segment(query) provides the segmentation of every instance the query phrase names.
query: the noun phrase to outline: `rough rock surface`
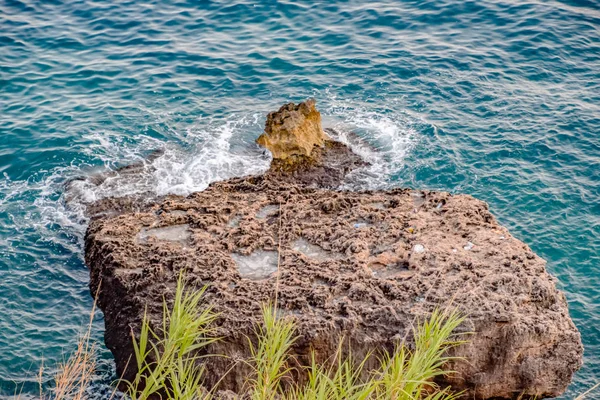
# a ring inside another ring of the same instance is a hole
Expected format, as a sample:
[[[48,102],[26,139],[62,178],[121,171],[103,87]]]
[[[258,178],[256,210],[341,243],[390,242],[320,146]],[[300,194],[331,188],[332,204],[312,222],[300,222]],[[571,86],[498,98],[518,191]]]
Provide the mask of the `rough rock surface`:
[[[153,320],[160,321],[163,298],[171,299],[179,273],[184,270],[189,284],[198,288],[208,285],[205,300],[219,312],[218,329],[222,339],[205,350],[211,354],[227,354],[230,358],[206,358],[206,385],[220,384],[221,390],[241,391],[249,368],[240,361],[248,357],[247,337],[252,337],[262,303],[277,296],[277,308],[297,321],[299,339],[292,349],[298,363],[307,365],[312,348],[320,361],[331,358],[342,336],[358,356],[372,350],[392,349],[397,341],[408,338],[416,318],[425,317],[433,308],[452,304],[469,316],[460,329],[472,333],[469,342],[454,351],[466,359],[447,366],[458,373],[441,378],[440,382],[466,392],[465,399],[516,398],[521,395],[556,396],[563,392],[583,360],[580,335],[569,317],[566,300],[545,269],[545,262],[496,222],[485,203],[466,195],[403,189],[373,192],[343,192],[324,189],[338,187],[347,173],[365,163],[346,146],[326,138],[308,147],[297,145],[285,148],[296,160],[292,169],[285,159],[276,158],[266,175],[213,183],[207,190],[185,197],[169,196],[143,202],[137,199],[105,199],[89,206],[92,219],[86,237],[86,261],[90,269],[92,294],[101,286],[98,302],[105,315],[105,342],[115,357],[118,373],[129,379],[135,374],[130,331],[138,332],[145,308]],[[306,126],[308,119],[321,122],[311,102],[288,106],[268,117],[266,135],[296,132],[287,120]],[[122,172],[135,175],[135,167]]]
[[[225,353],[237,360],[249,355],[245,335],[251,335],[261,303],[278,293],[278,308],[297,319],[300,338],[293,350],[301,363],[307,362],[310,347],[324,360],[334,352],[339,336],[344,335],[357,353],[380,348],[391,349],[396,341],[406,336],[415,318],[451,302],[470,316],[462,329],[476,333],[456,352],[468,360],[452,366],[459,373],[445,379],[457,389],[467,389],[469,398],[512,398],[522,393],[543,397],[560,395],[581,363],[582,349],[579,334],[569,317],[565,298],[556,288],[552,277],[545,270],[545,262],[496,222],[485,203],[465,195],[399,189],[385,192],[338,192],[288,184],[266,176],[237,179],[214,184],[205,191],[185,197],[170,197],[146,211],[93,220],[86,237],[86,261],[90,268],[92,293],[102,280],[99,302],[105,316],[105,342],[114,355],[121,374],[131,354],[130,327],[137,329],[146,305],[153,316],[159,319],[163,297],[172,294],[179,271],[185,270],[192,286],[210,285],[205,299],[220,313],[219,333],[225,339],[207,350],[215,355]],[[231,360],[209,358],[207,384],[214,384],[230,367]],[[222,382],[223,389],[239,390],[243,384],[243,364],[239,364]]]
[[[297,105],[293,103],[289,103],[283,106],[277,111],[268,114],[264,133],[257,139],[257,143],[262,146],[267,148],[272,154],[274,159],[284,160],[299,157],[310,157],[314,148],[323,146],[326,139],[321,123],[321,116],[319,112],[315,107],[316,103],[314,99],[310,99]]]

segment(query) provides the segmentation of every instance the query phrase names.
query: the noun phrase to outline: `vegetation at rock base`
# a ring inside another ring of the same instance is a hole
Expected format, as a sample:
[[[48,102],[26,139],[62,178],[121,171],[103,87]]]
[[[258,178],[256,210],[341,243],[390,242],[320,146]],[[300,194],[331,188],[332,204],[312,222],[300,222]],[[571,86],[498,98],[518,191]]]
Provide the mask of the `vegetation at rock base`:
[[[55,383],[54,396],[57,400],[64,399],[81,400],[86,398],[86,390],[94,375],[96,367],[96,349],[95,345],[91,340],[91,330],[93,317],[95,310],[95,303],[90,316],[90,321],[86,332],[79,338],[76,351],[64,362],[59,365],[58,372],[55,376],[54,383]],[[41,380],[42,369],[40,369],[40,378]]]
[[[459,394],[451,394],[448,389],[440,390],[433,381],[436,376],[448,373],[442,367],[453,358],[445,355],[448,349],[463,342],[455,339],[453,332],[463,320],[456,311],[445,313],[438,310],[433,313],[430,318],[415,329],[415,340],[414,349],[410,350],[403,344],[399,344],[393,354],[384,353],[379,358],[379,369],[365,372],[365,366],[372,353],[358,360],[353,357],[350,349],[344,354],[342,341],[333,360],[327,365],[318,364],[313,353],[311,365],[307,368],[308,382],[303,385],[290,384],[291,389],[284,390],[280,383],[290,370],[286,366],[286,357],[293,340],[293,322],[276,316],[275,307],[265,306],[263,310],[263,320],[265,325],[258,332],[259,347],[265,348],[265,352],[253,352],[252,362],[259,378],[251,387],[252,398],[259,400],[275,399],[279,398],[307,400],[320,399],[336,400],[349,399],[384,399],[407,400],[416,399],[437,400],[457,398]]]
[[[461,343],[452,333],[464,319],[456,312],[435,311],[429,319],[415,328],[415,346],[411,351],[403,344],[399,344],[393,354],[385,353],[379,356],[379,369],[365,372],[365,366],[371,355],[359,360],[354,359],[350,351],[344,353],[342,341],[332,361],[321,365],[314,361],[307,368],[308,381],[304,384],[293,383],[290,350],[296,339],[294,319],[279,317],[273,304],[265,304],[262,310],[262,325],[256,328],[256,344],[249,338],[250,359],[246,361],[252,368],[253,374],[248,377],[245,397],[255,400],[294,399],[387,399],[408,400],[412,399],[447,400],[457,398],[457,394],[450,393],[448,389],[441,390],[433,381],[436,376],[447,373],[442,367],[452,358],[445,355],[448,349]],[[197,350],[217,340],[211,326],[217,316],[209,308],[201,308],[200,302],[203,291],[187,292],[180,277],[173,307],[169,310],[165,304],[163,324],[159,333],[152,328],[148,317],[144,318],[139,338],[133,338],[137,365],[139,371],[133,382],[128,382],[128,393],[134,400],[143,400],[155,395],[174,400],[209,399],[214,395],[201,386],[203,370],[196,354]]]
[[[171,309],[164,303],[162,327],[158,332],[152,329],[147,314],[143,318],[139,339],[133,337],[133,341],[138,372],[133,382],[128,382],[128,394],[134,400],[138,399],[143,400],[157,394],[161,395],[165,394],[167,398],[180,400],[208,398],[201,384],[203,370],[194,352],[217,340],[211,325],[216,316],[209,307],[201,307],[201,299],[205,289],[196,292],[184,291],[183,276],[180,276],[173,305]]]
[[[394,353],[370,354],[357,360],[349,349],[345,352],[341,341],[335,354],[329,362],[317,364],[314,352],[311,365],[305,367],[308,380],[302,384],[294,383],[290,351],[296,339],[294,319],[278,316],[276,307],[269,303],[262,307],[262,325],[256,327],[256,338],[248,338],[251,357],[246,361],[254,372],[247,379],[247,389],[242,398],[256,400],[450,400],[460,398],[460,393],[452,393],[450,388],[439,388],[433,381],[436,376],[451,373],[443,368],[453,358],[447,355],[447,350],[464,342],[453,332],[465,318],[455,311],[435,310],[426,321],[416,324],[414,331],[414,343],[409,347],[403,343],[398,343]],[[133,338],[138,373],[133,381],[126,382],[127,394],[132,400],[142,400],[156,398],[173,400],[212,399],[218,397],[202,386],[203,366],[197,351],[218,340],[213,324],[217,317],[210,307],[203,306],[201,301],[204,290],[196,291],[186,290],[183,277],[179,278],[173,305],[169,307],[164,303],[162,324],[158,329],[152,328],[149,317],[145,316],[138,337]],[[95,346],[90,340],[90,322],[87,332],[81,336],[76,350],[69,359],[59,366],[52,397],[57,400],[68,399],[82,400],[87,397],[87,389],[95,370]],[[365,367],[372,356],[377,358],[379,368],[366,372]],[[582,400],[600,385],[600,383],[575,399]],[[222,357],[225,355],[210,355],[210,357]]]

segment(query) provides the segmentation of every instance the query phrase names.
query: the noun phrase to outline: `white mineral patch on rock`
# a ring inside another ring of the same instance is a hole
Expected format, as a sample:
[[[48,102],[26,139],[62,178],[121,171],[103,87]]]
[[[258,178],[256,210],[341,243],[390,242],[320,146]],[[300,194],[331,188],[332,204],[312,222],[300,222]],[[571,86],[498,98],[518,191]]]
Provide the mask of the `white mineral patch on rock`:
[[[278,253],[274,251],[268,251],[258,250],[249,255],[243,255],[235,253],[231,254],[231,256],[235,262],[240,275],[244,278],[254,280],[266,279],[270,277],[277,271]]]
[[[185,242],[190,238],[191,234],[188,224],[180,224],[164,227],[158,228],[142,229],[138,235],[138,239],[141,241],[147,241],[149,237],[153,237],[159,240],[177,242]]]

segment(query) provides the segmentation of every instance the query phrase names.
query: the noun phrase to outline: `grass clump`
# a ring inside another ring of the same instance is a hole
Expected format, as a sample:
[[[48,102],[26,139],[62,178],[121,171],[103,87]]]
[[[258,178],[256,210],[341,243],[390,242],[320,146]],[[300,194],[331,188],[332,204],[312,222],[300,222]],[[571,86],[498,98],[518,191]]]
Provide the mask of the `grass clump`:
[[[85,391],[92,379],[96,370],[96,349],[93,343],[90,342],[90,332],[88,331],[78,341],[76,351],[65,361],[58,366],[58,371],[54,378],[55,387],[53,396],[57,399],[64,399],[81,400],[86,398]],[[40,371],[40,383],[41,381],[41,369]]]
[[[210,326],[216,318],[210,307],[201,307],[201,301],[205,288],[196,292],[186,291],[183,281],[183,276],[180,275],[173,304],[170,310],[165,300],[163,307],[163,316],[162,325],[158,331],[152,328],[150,320],[146,313],[143,319],[140,334],[137,340],[132,332],[135,357],[138,372],[134,380],[127,383],[128,393],[132,400],[143,400],[153,397],[172,400],[186,400],[209,398],[201,383],[204,370],[195,352],[217,340],[214,336],[214,329]]]
[[[462,393],[451,393],[449,388],[440,388],[434,382],[435,378],[451,372],[444,369],[445,365],[456,358],[446,355],[449,349],[463,343],[454,332],[464,319],[457,311],[435,310],[428,319],[415,325],[413,345],[399,342],[392,353],[383,352],[376,359],[377,368],[366,371],[366,365],[371,364],[373,353],[356,360],[349,348],[344,353],[343,340],[339,342],[337,350],[330,360],[319,364],[313,351],[310,365],[299,370],[292,367],[291,349],[296,340],[294,319],[278,317],[275,305],[268,303],[262,307],[262,323],[256,327],[256,342],[249,340],[250,359],[246,361],[252,368],[252,375],[247,378],[248,385],[240,398],[258,400],[451,400],[458,399]],[[215,398],[202,385],[204,370],[200,361],[199,351],[217,340],[213,326],[217,316],[210,307],[204,307],[201,302],[205,289],[195,292],[187,291],[180,275],[172,305],[163,304],[163,317],[159,327],[153,327],[148,316],[144,315],[139,336],[133,338],[135,361],[138,371],[133,381],[125,382],[127,395],[133,400],[159,399],[186,400]],[[54,380],[55,386],[51,397],[56,400],[71,399],[82,400],[87,397],[87,389],[95,374],[96,360],[96,346],[90,341],[91,323],[95,308],[94,304],[87,332],[80,337],[76,351],[60,365]],[[598,383],[575,399],[583,400],[599,387]],[[305,383],[300,384],[294,381],[293,376],[306,375]],[[46,398],[42,392],[42,369],[39,371],[40,399]],[[15,398],[20,399],[20,393],[15,393]]]
[[[58,365],[58,371],[54,377],[54,399],[64,399],[81,400],[86,398],[85,390],[89,385],[93,378],[96,368],[96,349],[95,344],[91,342],[91,327],[94,311],[93,309],[88,330],[79,338],[75,352],[65,361]],[[41,383],[43,368],[41,368],[38,376],[40,384],[40,397],[43,397],[41,391],[42,384]]]
[[[251,365],[256,376],[249,379],[251,396],[252,400],[271,400],[276,398],[281,391],[282,379],[292,371],[288,364],[289,352],[295,340],[294,333],[295,327],[293,321],[278,318],[275,307],[270,304],[264,304],[262,310],[263,325],[256,328],[257,346],[253,345],[252,341],[248,339],[251,355]]]
[[[400,343],[392,354],[384,353],[377,359],[379,368],[367,371],[365,367],[371,358],[371,353],[356,361],[349,348],[345,353],[341,340],[333,359],[325,363],[318,363],[313,352],[311,365],[300,371],[291,367],[292,362],[291,349],[296,340],[294,319],[278,317],[275,305],[268,303],[263,306],[261,324],[255,328],[256,341],[249,340],[250,359],[246,362],[252,367],[252,375],[247,378],[247,387],[244,397],[254,400],[296,399],[301,400],[451,400],[457,397],[446,389],[442,390],[432,381],[435,377],[447,373],[443,369],[444,365],[453,358],[446,355],[448,349],[462,342],[455,340],[453,332],[464,319],[456,312],[435,311],[428,320],[416,327],[414,331],[415,339],[412,349]],[[139,337],[133,339],[138,372],[134,381],[128,383],[128,395],[135,400],[143,400],[154,397],[176,400],[207,399],[213,397],[202,386],[203,369],[195,352],[215,341],[212,325],[216,317],[209,307],[204,309],[200,304],[204,290],[195,293],[186,291],[180,276],[172,308],[164,304],[162,327],[158,332],[152,328],[149,318],[145,315]],[[306,383],[298,384],[293,381],[293,374],[307,374]]]
[[[443,368],[446,363],[457,358],[446,355],[447,350],[465,342],[456,339],[452,332],[465,320],[456,311],[444,312],[436,309],[427,320],[414,329],[414,350],[410,350],[403,344],[399,344],[392,355],[385,353],[381,361],[381,368],[377,373],[379,382],[377,386],[377,398],[386,399],[411,400],[409,399],[446,400],[457,398],[458,394],[452,394],[448,392],[448,388],[440,390],[432,380],[438,376],[448,374]]]
[[[303,385],[291,384],[289,389],[284,390],[278,382],[290,372],[286,359],[289,360],[289,350],[293,341],[293,323],[282,319],[276,319],[273,306],[263,307],[263,319],[270,322],[270,329],[262,329],[259,333],[259,343],[268,343],[275,348],[269,349],[269,354],[277,354],[276,363],[271,364],[263,359],[263,353],[258,357],[253,353],[253,361],[259,377],[266,372],[262,367],[269,364],[269,385],[270,391],[261,391],[255,384],[252,398],[258,400],[274,399],[277,395],[284,399],[315,400],[365,400],[369,399],[382,400],[453,400],[461,394],[451,394],[448,389],[441,389],[432,381],[436,377],[450,372],[443,370],[444,365],[455,358],[446,355],[447,350],[463,342],[456,339],[452,332],[465,320],[456,311],[444,312],[438,310],[434,311],[428,320],[417,326],[414,331],[415,339],[414,347],[411,351],[405,344],[398,344],[393,354],[385,353],[379,358],[379,368],[367,372],[364,368],[372,355],[368,354],[360,360],[353,359],[350,348],[343,356],[342,340],[338,346],[334,359],[329,366],[317,363],[313,352],[311,365],[307,367],[308,381]]]
[[[453,333],[464,319],[456,312],[434,311],[429,318],[414,329],[414,344],[410,347],[400,342],[393,353],[382,353],[375,359],[372,353],[356,360],[349,348],[345,352],[342,339],[334,355],[327,362],[319,363],[313,351],[309,367],[292,368],[291,350],[296,340],[294,319],[280,317],[272,302],[262,306],[262,321],[255,329],[255,341],[249,340],[250,359],[246,361],[252,370],[252,375],[247,377],[247,388],[240,398],[257,400],[452,400],[458,397],[445,389],[441,389],[433,382],[434,378],[447,373],[443,368],[453,358],[447,355],[447,350],[461,343]],[[137,374],[131,382],[125,382],[127,395],[133,400],[160,399],[178,400],[213,399],[214,395],[202,386],[204,368],[200,360],[203,348],[217,340],[213,326],[218,315],[201,303],[205,288],[199,291],[190,291],[185,288],[183,275],[179,277],[172,306],[163,303],[163,318],[158,327],[153,326],[149,316],[145,313],[138,337],[132,334]],[[55,399],[83,399],[95,366],[93,346],[89,345],[89,333],[83,339],[74,355],[63,366],[56,382]],[[293,376],[307,376],[302,384],[295,382]],[[374,361],[378,368],[369,371],[366,366]]]
[[[375,381],[371,379],[364,381],[361,378],[365,365],[368,360],[370,355],[366,356],[359,363],[350,353],[346,357],[342,357],[342,344],[341,340],[335,356],[335,360],[329,367],[316,363],[314,352],[311,357],[311,365],[307,368],[308,376],[308,382],[304,385],[294,385],[283,397],[290,400],[294,399],[305,400],[340,400],[344,399],[355,400],[376,398],[374,396],[376,389]]]

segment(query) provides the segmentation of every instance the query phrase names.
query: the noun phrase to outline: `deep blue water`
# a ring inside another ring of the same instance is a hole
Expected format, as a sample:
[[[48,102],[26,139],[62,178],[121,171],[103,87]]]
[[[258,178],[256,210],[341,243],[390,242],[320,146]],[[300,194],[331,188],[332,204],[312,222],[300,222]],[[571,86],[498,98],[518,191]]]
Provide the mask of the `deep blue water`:
[[[373,179],[354,182],[354,189],[405,186],[471,194],[488,202],[499,220],[549,262],[547,267],[567,294],[571,314],[585,341],[585,363],[565,398],[581,392],[600,379],[600,4],[596,1],[401,1],[255,2],[230,0],[217,2],[105,1],[0,1],[0,395],[14,392],[14,381],[25,382],[24,393],[36,393],[35,376],[43,358],[47,378],[65,352],[73,351],[77,334],[86,323],[92,304],[87,285],[88,273],[82,258],[82,238],[87,224],[79,208],[64,206],[63,184],[67,179],[139,160],[156,148],[166,152],[154,162],[158,170],[136,184],[114,180],[98,189],[85,191],[88,200],[149,190],[184,194],[203,189],[213,180],[265,170],[269,160],[253,144],[264,123],[265,114],[287,101],[316,96],[326,125],[356,131],[379,151],[358,150],[373,163]],[[102,350],[101,371],[110,376],[110,354]],[[103,325],[100,314],[94,326],[94,337],[101,341]]]

